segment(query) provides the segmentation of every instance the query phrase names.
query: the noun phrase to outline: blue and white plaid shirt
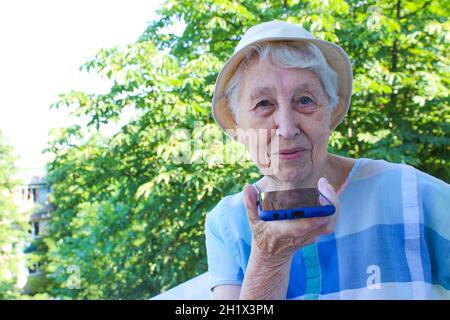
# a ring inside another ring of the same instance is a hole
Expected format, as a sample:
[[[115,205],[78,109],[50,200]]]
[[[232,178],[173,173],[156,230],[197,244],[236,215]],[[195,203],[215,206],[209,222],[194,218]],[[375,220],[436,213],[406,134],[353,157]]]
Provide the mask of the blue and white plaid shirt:
[[[344,186],[339,195],[341,210],[334,233],[320,237],[316,243],[300,249],[293,255],[287,299],[450,299],[450,185],[445,182],[407,165],[390,163],[385,161],[360,158],[355,163]],[[210,288],[225,284],[242,284],[249,258],[251,247],[251,231],[242,198],[243,191],[222,199],[206,218],[206,241],[210,281]]]

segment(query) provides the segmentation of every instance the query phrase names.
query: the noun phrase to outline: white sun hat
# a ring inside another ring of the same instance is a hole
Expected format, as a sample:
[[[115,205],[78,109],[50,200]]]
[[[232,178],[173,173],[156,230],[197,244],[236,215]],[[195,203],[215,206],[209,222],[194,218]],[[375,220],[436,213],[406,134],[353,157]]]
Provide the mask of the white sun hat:
[[[331,116],[331,122],[330,129],[334,130],[343,119],[348,111],[351,99],[353,79],[351,63],[347,54],[340,46],[330,42],[314,38],[310,33],[300,26],[282,21],[275,20],[256,25],[249,29],[241,39],[235,49],[233,54],[224,65],[216,80],[212,104],[213,110],[213,117],[218,125],[231,136],[234,137],[233,133],[236,128],[236,123],[229,107],[229,102],[225,93],[225,89],[228,82],[234,74],[239,64],[245,56],[250,46],[259,43],[271,41],[306,41],[315,44],[321,51],[331,68],[337,73],[338,87],[338,103]]]

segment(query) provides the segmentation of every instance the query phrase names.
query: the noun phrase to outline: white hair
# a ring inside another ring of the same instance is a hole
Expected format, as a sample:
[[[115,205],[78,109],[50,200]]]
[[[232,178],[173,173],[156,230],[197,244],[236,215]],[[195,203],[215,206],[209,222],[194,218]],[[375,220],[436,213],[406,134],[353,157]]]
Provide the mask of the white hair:
[[[260,61],[269,61],[284,68],[289,68],[308,69],[315,73],[319,78],[328,97],[329,107],[331,111],[337,106],[338,100],[338,95],[337,74],[329,65],[319,48],[315,44],[308,42],[301,42],[274,41],[253,45],[240,63],[235,72],[225,87],[225,94],[228,98],[230,111],[236,118],[238,105],[237,101],[239,84],[241,76],[242,70],[247,67],[254,61],[260,59]]]

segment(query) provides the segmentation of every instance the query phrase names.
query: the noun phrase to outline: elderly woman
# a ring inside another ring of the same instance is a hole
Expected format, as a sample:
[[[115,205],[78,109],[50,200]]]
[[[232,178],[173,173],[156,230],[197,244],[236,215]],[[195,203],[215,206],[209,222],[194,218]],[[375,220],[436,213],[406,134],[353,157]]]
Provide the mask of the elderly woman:
[[[448,184],[408,165],[364,158],[354,159],[335,155],[326,151],[330,134],[342,120],[349,108],[352,88],[352,71],[350,62],[343,49],[334,44],[316,39],[301,27],[280,21],[273,21],[255,26],[247,31],[217,78],[213,102],[213,115],[219,126],[236,139],[246,144],[255,163],[265,176],[236,195],[225,196],[206,217],[206,241],[211,291],[216,299],[302,299],[377,298],[385,299],[450,298],[450,188]],[[337,212],[333,216],[274,221],[259,220],[257,205],[258,192],[291,189],[316,186],[335,206]],[[264,132],[258,135],[248,134],[253,131]]]

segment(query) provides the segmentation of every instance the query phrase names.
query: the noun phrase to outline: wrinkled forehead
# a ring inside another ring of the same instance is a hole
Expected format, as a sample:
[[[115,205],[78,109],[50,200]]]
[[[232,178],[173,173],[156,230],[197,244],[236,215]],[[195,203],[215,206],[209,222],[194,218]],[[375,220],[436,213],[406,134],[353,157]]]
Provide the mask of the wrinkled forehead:
[[[296,92],[309,91],[315,94],[323,94],[324,90],[321,82],[319,78],[312,70],[296,68],[283,68],[266,61],[259,61],[250,65],[242,71],[243,75],[242,85],[245,89],[244,92],[252,99],[262,95],[287,94],[293,94]]]

